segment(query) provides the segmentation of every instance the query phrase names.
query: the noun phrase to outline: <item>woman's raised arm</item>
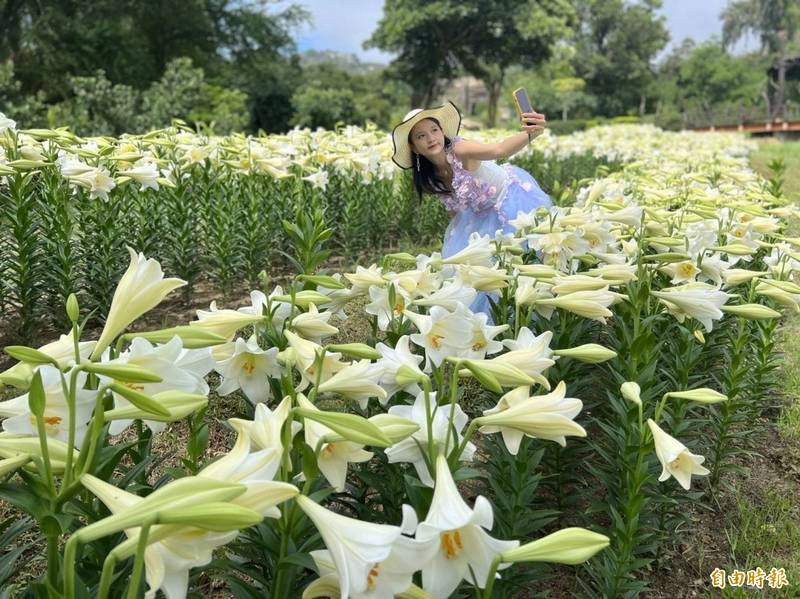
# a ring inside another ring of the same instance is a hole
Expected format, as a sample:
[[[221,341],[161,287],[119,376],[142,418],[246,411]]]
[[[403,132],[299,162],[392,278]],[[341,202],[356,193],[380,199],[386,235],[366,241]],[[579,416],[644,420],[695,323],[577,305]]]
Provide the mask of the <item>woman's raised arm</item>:
[[[499,142],[486,144],[469,140],[463,140],[456,144],[453,149],[460,160],[492,160],[508,158],[522,149],[535,137],[543,132],[546,122],[544,115],[537,113],[523,113],[523,121],[522,132],[513,135]]]

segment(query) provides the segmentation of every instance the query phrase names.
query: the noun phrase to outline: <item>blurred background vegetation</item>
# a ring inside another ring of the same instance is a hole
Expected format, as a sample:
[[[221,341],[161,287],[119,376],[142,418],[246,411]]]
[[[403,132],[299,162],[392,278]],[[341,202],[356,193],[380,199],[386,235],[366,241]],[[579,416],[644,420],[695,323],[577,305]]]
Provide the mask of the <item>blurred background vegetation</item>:
[[[200,124],[219,134],[235,131],[282,132],[296,125],[332,128],[345,123],[373,123],[388,129],[413,106],[431,105],[449,97],[464,111],[468,126],[504,126],[513,122],[507,95],[516,87],[525,85],[537,109],[546,113],[555,133],[564,133],[609,121],[651,122],[668,129],[800,118],[800,3],[796,0],[731,0],[723,11],[723,36],[698,45],[687,39],[656,61],[670,39],[659,0],[385,0],[383,16],[365,46],[389,52],[395,57],[387,66],[361,62],[356,56],[329,51],[298,51],[296,40],[298,28],[308,23],[311,15],[300,5],[274,0],[92,0],[0,0],[0,111],[27,127],[68,125],[80,135],[134,133],[165,126],[173,117]],[[745,35],[756,35],[759,49],[746,54],[733,54],[730,49]],[[782,63],[785,82],[776,88]]]

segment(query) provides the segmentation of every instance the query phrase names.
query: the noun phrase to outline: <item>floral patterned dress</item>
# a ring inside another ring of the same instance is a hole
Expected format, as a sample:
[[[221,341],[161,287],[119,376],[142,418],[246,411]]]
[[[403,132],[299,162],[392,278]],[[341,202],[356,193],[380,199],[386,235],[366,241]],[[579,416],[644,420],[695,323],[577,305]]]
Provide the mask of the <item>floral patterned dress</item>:
[[[528,172],[512,164],[497,165],[495,161],[482,161],[475,171],[466,170],[452,148],[464,138],[456,136],[446,150],[446,159],[453,169],[452,194],[443,194],[438,196],[445,206],[451,218],[444,235],[442,254],[444,259],[467,247],[470,234],[474,232],[492,237],[500,230],[505,233],[511,233],[515,229],[507,222],[516,218],[518,212],[529,212],[541,206],[552,207],[552,201]],[[475,312],[481,311],[489,314],[488,293],[480,293],[470,308]]]

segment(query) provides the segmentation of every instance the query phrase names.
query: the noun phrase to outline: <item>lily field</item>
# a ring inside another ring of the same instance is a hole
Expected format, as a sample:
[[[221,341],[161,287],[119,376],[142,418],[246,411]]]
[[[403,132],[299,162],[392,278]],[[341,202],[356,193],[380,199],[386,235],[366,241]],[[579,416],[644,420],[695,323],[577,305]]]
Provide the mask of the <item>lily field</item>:
[[[468,248],[445,259],[437,250],[448,218],[436,198],[416,199],[406,174],[393,166],[387,132],[350,126],[333,131],[296,129],[285,135],[206,137],[181,124],[137,136],[82,138],[66,129],[27,130],[0,114],[0,402],[0,597],[444,598],[449,597],[739,597],[760,589],[777,597],[795,597],[800,583],[800,215],[799,144],[761,144],[736,134],[673,133],[642,125],[604,126],[562,137],[545,134],[512,161],[530,171],[554,200],[554,207],[516,215],[513,233],[471,238]],[[468,310],[478,293],[490,293],[493,318]],[[508,132],[482,131],[463,135],[490,140]]]

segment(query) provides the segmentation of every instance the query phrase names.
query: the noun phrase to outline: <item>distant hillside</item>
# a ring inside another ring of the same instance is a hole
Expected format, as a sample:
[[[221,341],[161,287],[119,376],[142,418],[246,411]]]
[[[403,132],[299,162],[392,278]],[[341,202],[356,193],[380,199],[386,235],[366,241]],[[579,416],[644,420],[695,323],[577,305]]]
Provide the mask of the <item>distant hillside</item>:
[[[301,64],[304,66],[325,63],[329,63],[351,74],[361,74],[383,70],[387,66],[379,63],[371,63],[361,62],[355,54],[349,53],[344,53],[331,50],[315,50],[311,49],[300,53]]]

